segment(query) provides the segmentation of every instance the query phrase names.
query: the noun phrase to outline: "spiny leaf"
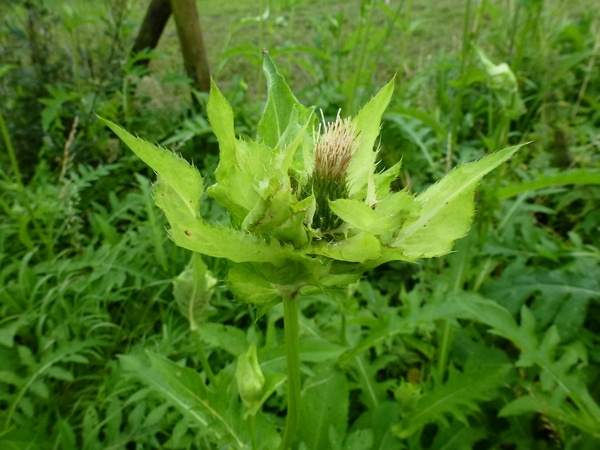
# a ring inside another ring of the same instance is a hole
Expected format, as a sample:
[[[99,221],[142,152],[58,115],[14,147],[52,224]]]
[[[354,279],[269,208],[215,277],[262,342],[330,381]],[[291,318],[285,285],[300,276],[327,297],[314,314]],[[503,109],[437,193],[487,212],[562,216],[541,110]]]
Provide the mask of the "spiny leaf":
[[[236,140],[232,157],[233,161],[228,164],[229,157],[220,161],[216,174],[217,183],[210,187],[207,193],[214,198],[232,214],[234,225],[238,225],[255,205],[268,188],[271,180],[276,175],[276,169],[273,164],[275,155],[272,149],[262,143],[252,141]]]
[[[378,201],[388,196],[389,194],[391,184],[398,176],[402,164],[401,160],[391,167],[380,173],[375,174],[375,182],[376,196]]]
[[[394,78],[382,88],[360,111],[351,123],[355,124],[359,145],[348,168],[348,185],[350,198],[356,198],[364,201],[371,206],[376,202],[375,169],[377,152],[373,150],[374,145],[380,130],[381,117],[391,98],[394,88]]]
[[[172,153],[133,136],[118,126],[106,120],[101,119],[144,161],[158,173],[158,182],[154,189],[155,203],[164,211],[171,226],[169,234],[177,245],[209,256],[226,258],[236,262],[250,261],[279,263],[290,260],[300,260],[311,261],[308,257],[296,252],[289,246],[280,246],[278,242],[268,243],[249,234],[225,227],[208,225],[199,218],[199,203],[202,192],[202,179],[198,171],[182,159]],[[251,161],[252,153],[242,144],[246,161]],[[255,165],[261,163],[254,161]]]
[[[575,337],[582,326],[585,319],[589,301],[593,299],[600,302],[600,281],[594,273],[579,273],[566,269],[552,271],[523,267],[519,261],[510,265],[499,278],[487,284],[483,294],[508,308],[510,312],[516,314],[525,301],[533,296],[535,299],[531,305],[531,310],[536,318],[538,331],[547,327],[551,324],[556,324],[559,328],[562,341],[568,341]]]
[[[453,242],[466,234],[470,227],[474,213],[473,197],[476,186],[482,177],[513,155],[523,145],[519,145],[502,150],[488,156],[476,162],[462,165],[456,168],[441,180],[416,197],[416,203],[422,207],[420,214],[417,218],[407,221],[401,229],[397,239],[393,242],[392,247],[400,248],[405,256],[412,259],[434,257],[444,255],[452,249]]]
[[[167,150],[156,146],[142,139],[135,137],[117,125],[105,119],[99,118],[118,136],[123,140],[138,157],[159,174],[159,180],[166,184],[165,188],[171,193],[179,206],[186,208],[186,214],[199,219],[199,204],[203,191],[203,181],[199,171],[181,158]]]
[[[325,256],[336,260],[362,263],[368,260],[376,259],[381,256],[381,247],[379,241],[371,234],[366,232],[362,232],[352,237],[342,241],[326,242],[321,242],[313,246],[309,253]]]
[[[438,429],[435,439],[429,450],[472,450],[476,442],[486,438],[487,436],[486,430],[482,427],[471,427],[457,421],[454,421],[450,427]]]
[[[234,164],[236,140],[234,128],[234,115],[231,107],[216,85],[211,79],[211,87],[208,105],[207,106],[207,114],[211,125],[219,144],[220,154],[220,163],[225,167],[230,167]],[[220,166],[217,170],[217,180],[219,171],[224,169]]]
[[[509,403],[498,412],[499,417],[508,417],[534,413],[539,413],[558,421],[566,423],[585,431],[598,438],[600,437],[600,428],[598,422],[587,416],[568,402],[561,401],[557,403],[556,398],[550,393],[544,392],[535,384],[528,385],[528,394],[519,397]]]

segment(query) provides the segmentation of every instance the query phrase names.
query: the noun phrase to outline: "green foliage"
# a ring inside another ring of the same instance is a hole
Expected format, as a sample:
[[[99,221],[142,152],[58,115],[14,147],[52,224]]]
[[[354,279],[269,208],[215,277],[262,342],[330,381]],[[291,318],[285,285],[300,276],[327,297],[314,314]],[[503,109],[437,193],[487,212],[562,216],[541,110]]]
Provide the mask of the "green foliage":
[[[491,333],[507,338],[517,345],[523,351],[516,363],[517,367],[530,367],[535,365],[540,368],[541,393],[518,398],[504,407],[500,414],[507,416],[535,411],[543,412],[551,417],[557,418],[597,436],[600,423],[600,407],[590,395],[585,385],[573,367],[581,361],[585,364],[587,356],[583,347],[576,342],[572,343],[561,356],[557,356],[557,347],[561,339],[556,326],[549,327],[540,341],[536,335],[535,328],[536,320],[531,311],[524,306],[521,311],[521,322],[520,327],[507,310],[494,303],[474,298],[462,302],[462,304],[476,320],[491,326]],[[576,408],[564,403],[565,398],[569,398]],[[552,395],[544,395],[544,392],[552,391]],[[560,406],[555,403],[560,398]]]
[[[428,423],[437,422],[449,426],[446,415],[451,416],[468,425],[467,415],[472,411],[478,411],[478,404],[493,397],[493,390],[501,385],[510,369],[510,365],[488,365],[474,368],[467,366],[462,374],[450,369],[448,381],[441,386],[436,386],[424,395],[420,396],[414,405],[404,405],[403,412],[403,420],[393,428],[393,432],[399,437],[403,439],[420,430]]]
[[[348,389],[347,380],[344,374],[333,369],[328,365],[316,366],[314,375],[306,380],[302,394],[302,407],[300,415],[300,420],[298,438],[307,448],[324,448],[335,445],[335,442],[346,434],[348,410]]]
[[[228,280],[234,293],[247,302],[271,303],[279,297],[287,298],[306,286],[324,287],[323,281],[335,270],[336,261],[361,263],[346,273],[357,273],[391,260],[415,261],[419,258],[440,256],[450,251],[454,240],[465,235],[471,224],[474,210],[472,198],[477,184],[483,176],[513,155],[518,147],[506,149],[469,165],[463,165],[411,201],[403,195],[381,191],[381,199],[376,196],[375,167],[376,152],[372,148],[379,131],[380,119],[393,91],[393,79],[363,108],[352,122],[327,128],[332,137],[323,137],[324,152],[341,152],[344,145],[356,145],[345,168],[338,174],[348,190],[345,206],[355,201],[352,211],[342,211],[342,217],[354,216],[341,230],[314,229],[312,215],[325,213],[311,198],[319,198],[315,185],[302,185],[318,171],[329,174],[333,169],[318,167],[334,156],[320,156],[308,146],[307,125],[301,118],[307,110],[300,106],[283,79],[277,72],[270,58],[266,54],[264,66],[269,86],[267,103],[260,123],[258,141],[239,140],[234,135],[233,112],[213,82],[207,113],[221,147],[221,159],[215,175],[217,182],[207,192],[231,213],[232,228],[210,226],[200,218],[198,205],[203,192],[202,179],[196,170],[174,154],[135,137],[108,121],[104,121],[138,156],[158,173],[159,180],[155,190],[156,203],[165,213],[171,225],[170,235],[177,244],[200,253],[246,264],[233,266]],[[293,236],[308,236],[308,243],[278,241],[276,232],[283,227],[292,227]],[[294,159],[300,160],[296,175],[289,175]],[[351,142],[340,141],[345,125]],[[340,209],[336,201],[331,202],[335,211]],[[369,231],[359,227],[365,222]],[[332,233],[334,239],[322,239]]]
[[[204,2],[201,19],[214,80],[211,94],[194,93],[194,107],[170,23],[156,51],[127,55],[145,11],[125,1],[6,0],[0,30],[0,216],[0,449],[274,449],[281,445],[290,405],[282,295],[298,299],[298,375],[300,406],[293,450],[319,448],[340,450],[597,449],[600,441],[600,247],[598,18],[588,2],[517,1],[509,9],[499,2],[434,3],[370,0],[341,2]],[[335,194],[314,196],[314,142],[338,116],[350,118],[357,134],[346,184],[328,184]],[[136,132],[145,141],[96,119],[96,114]],[[330,228],[314,220],[317,209],[331,213]],[[492,173],[488,173],[524,142],[529,142]],[[150,168],[124,148],[122,137]],[[262,56],[265,47],[277,65]]]
[[[190,324],[190,329],[195,332],[198,328],[198,324],[203,322],[216,311],[210,304],[210,300],[212,296],[217,279],[213,278],[199,255],[194,253],[187,268],[174,280],[173,295],[178,306],[181,314],[189,320]]]

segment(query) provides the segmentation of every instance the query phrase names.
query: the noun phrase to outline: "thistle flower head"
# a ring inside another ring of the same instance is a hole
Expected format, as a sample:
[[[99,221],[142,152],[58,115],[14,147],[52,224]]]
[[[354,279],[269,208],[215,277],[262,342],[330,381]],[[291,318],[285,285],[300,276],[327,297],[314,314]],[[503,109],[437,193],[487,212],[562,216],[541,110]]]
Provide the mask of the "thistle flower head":
[[[349,118],[341,119],[339,112],[336,120],[324,125],[324,133],[320,133],[321,125],[318,132],[314,137],[314,148],[315,166],[309,186],[312,190],[316,203],[316,208],[312,223],[313,228],[326,232],[340,226],[344,222],[330,210],[329,201],[347,197],[348,193],[346,181],[346,173],[357,146],[356,131],[355,126]]]
[[[318,133],[314,137],[315,171],[317,176],[324,178],[342,180],[345,178],[346,171],[349,165],[356,148],[356,136],[355,127],[349,118],[341,119],[339,111],[336,120],[325,125],[323,134]],[[320,133],[321,125],[318,129]]]

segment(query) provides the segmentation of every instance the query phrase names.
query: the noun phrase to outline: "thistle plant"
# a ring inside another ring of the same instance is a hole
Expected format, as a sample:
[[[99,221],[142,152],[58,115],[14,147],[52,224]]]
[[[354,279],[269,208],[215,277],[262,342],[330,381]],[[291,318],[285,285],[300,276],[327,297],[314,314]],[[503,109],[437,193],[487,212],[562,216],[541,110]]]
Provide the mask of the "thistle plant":
[[[452,249],[453,242],[467,233],[473,219],[475,187],[482,177],[510,157],[518,148],[512,147],[492,154],[476,162],[460,166],[416,197],[405,190],[392,192],[390,185],[398,175],[400,163],[381,172],[376,172],[377,154],[376,141],[380,131],[382,115],[392,96],[394,80],[386,85],[352,118],[338,118],[332,123],[319,122],[314,110],[299,103],[269,57],[265,55],[264,70],[268,83],[268,97],[255,141],[235,136],[232,109],[216,85],[212,84],[208,106],[208,116],[220,148],[220,162],[215,174],[217,183],[205,189],[202,177],[195,167],[173,153],[133,136],[110,121],[104,121],[140,158],[156,171],[158,180],[154,188],[155,203],[164,211],[170,225],[169,235],[176,244],[198,253],[228,260],[227,283],[237,300],[258,306],[260,315],[276,303],[283,302],[287,371],[287,422],[280,449],[292,447],[297,425],[301,383],[300,379],[298,301],[302,294],[314,290],[326,291],[352,284],[367,270],[392,260],[411,261],[444,255]],[[228,210],[230,226],[208,223],[200,214],[199,203],[205,194]],[[254,349],[244,356],[244,364],[256,379],[245,385],[244,402],[250,406],[259,397],[262,381]]]

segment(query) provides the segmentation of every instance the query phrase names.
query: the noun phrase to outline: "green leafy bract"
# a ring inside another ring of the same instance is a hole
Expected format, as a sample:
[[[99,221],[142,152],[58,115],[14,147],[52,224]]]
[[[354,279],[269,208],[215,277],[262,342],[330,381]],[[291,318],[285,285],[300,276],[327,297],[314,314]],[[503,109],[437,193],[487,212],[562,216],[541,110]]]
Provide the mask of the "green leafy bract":
[[[353,120],[359,140],[358,148],[348,169],[348,180],[349,194],[351,198],[357,198],[364,201],[370,205],[376,203],[375,182],[375,171],[377,151],[372,150],[378,136],[381,124],[381,118],[391,98],[394,87],[394,78],[389,83],[382,88],[378,94],[365,105]]]
[[[287,130],[295,126],[292,116],[304,113],[307,109],[298,102],[282,76],[277,70],[269,55],[265,54],[263,69],[267,81],[268,97],[266,105],[261,119],[258,125],[258,135],[259,139],[272,148],[280,148],[285,145]]]
[[[421,208],[420,214],[412,220],[407,221],[399,232],[396,240],[392,243],[392,247],[403,249],[403,254],[411,259],[426,258],[440,256],[450,251],[454,241],[464,236],[470,228],[474,213],[473,197],[476,186],[482,177],[512,156],[521,146],[514,146],[492,154],[476,162],[462,165],[455,169],[441,180],[416,197],[415,201]]]

